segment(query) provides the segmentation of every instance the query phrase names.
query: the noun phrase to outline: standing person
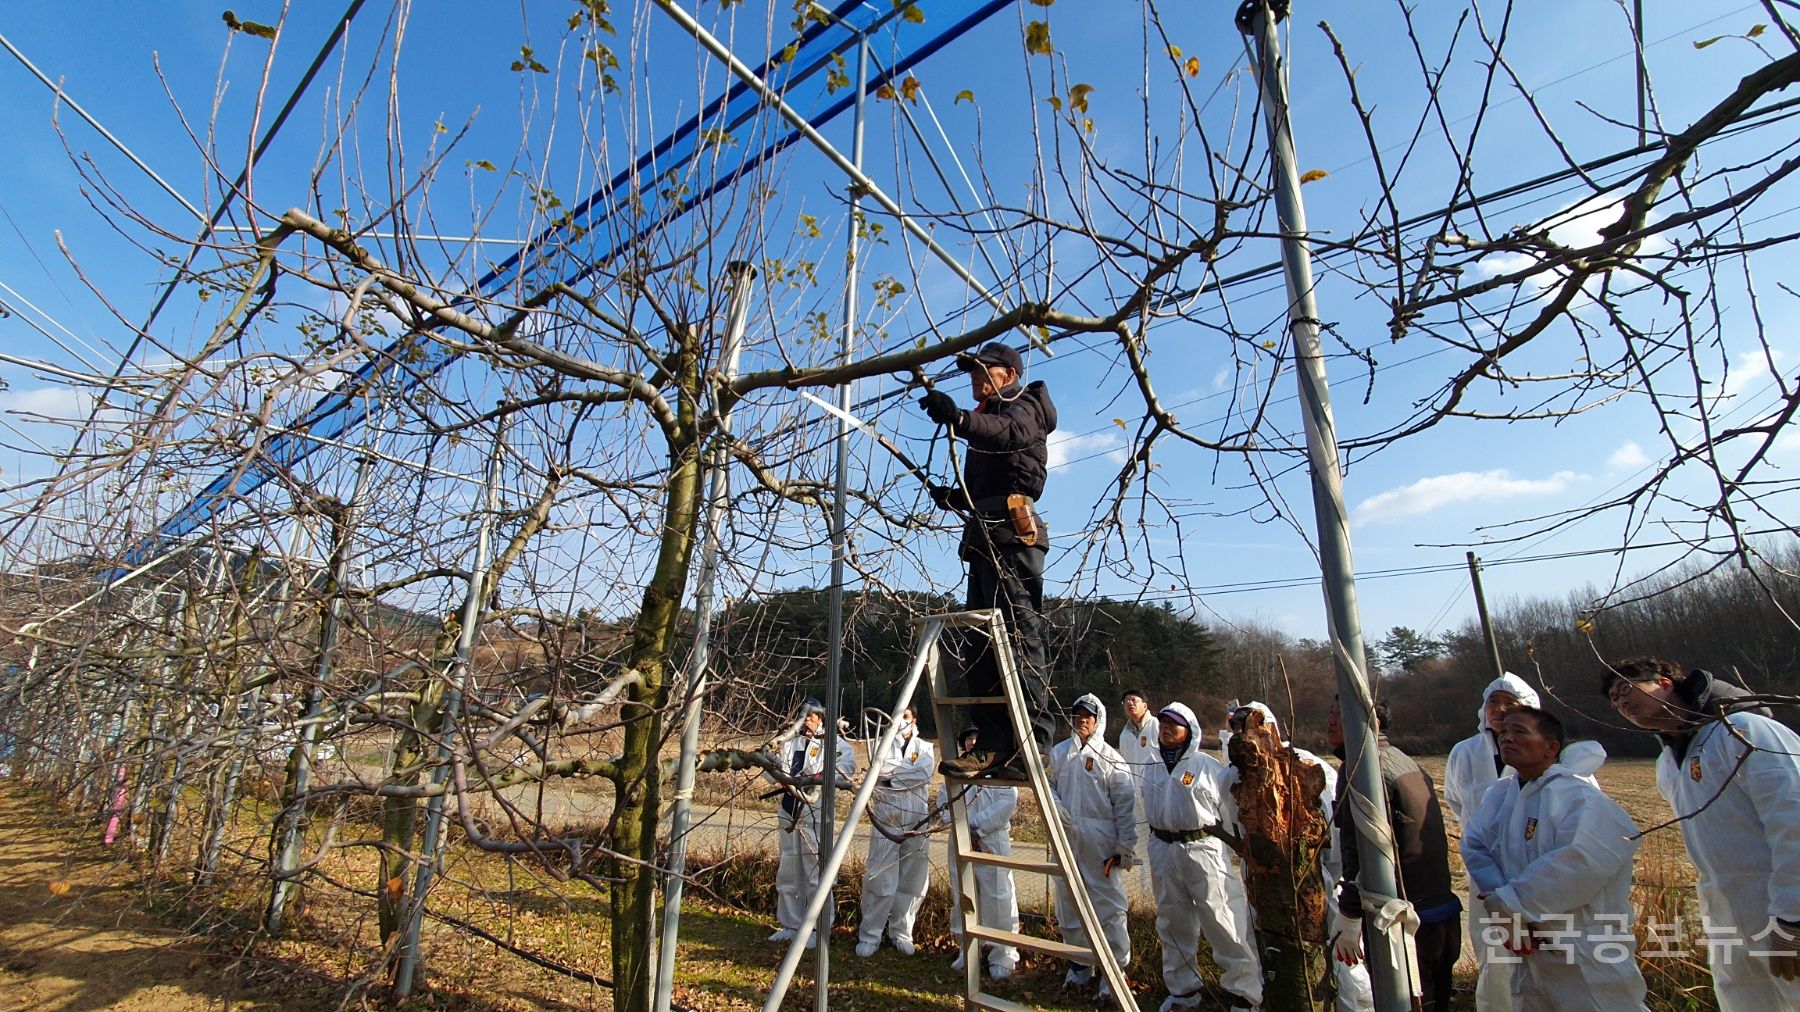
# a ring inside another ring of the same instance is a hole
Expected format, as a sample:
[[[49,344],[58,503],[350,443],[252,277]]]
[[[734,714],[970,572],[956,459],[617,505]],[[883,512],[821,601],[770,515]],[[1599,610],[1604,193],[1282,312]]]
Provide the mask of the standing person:
[[[1449,850],[1441,807],[1429,775],[1410,757],[1389,742],[1386,734],[1391,714],[1385,700],[1374,703],[1378,740],[1378,759],[1392,832],[1401,896],[1413,905],[1420,922],[1414,941],[1424,1008],[1430,1012],[1450,1012],[1453,969],[1461,951],[1462,905],[1453,888],[1449,864]],[[1340,771],[1334,817],[1343,854],[1338,903],[1340,929],[1334,939],[1335,958],[1346,965],[1359,965],[1364,958],[1363,907],[1359,882],[1361,841],[1344,796],[1353,779],[1348,769]],[[1340,705],[1335,699],[1327,720],[1328,743],[1340,761],[1346,757]]]
[[[1151,714],[1145,694],[1139,688],[1125,691],[1121,701],[1125,721],[1121,729],[1117,748],[1127,767],[1136,791],[1136,808],[1138,827],[1138,850],[1134,855],[1134,890],[1153,897],[1150,865],[1146,855],[1147,837],[1143,793],[1145,777],[1159,761],[1158,728],[1157,718]]]
[[[1516,1006],[1526,1012],[1580,1010],[1601,1012],[1644,1008],[1645,982],[1637,966],[1630,897],[1633,858],[1638,845],[1634,821],[1590,779],[1560,764],[1565,735],[1558,719],[1535,707],[1516,707],[1501,720],[1498,740],[1504,760],[1515,772],[1486,789],[1465,826],[1461,846],[1468,872],[1490,921],[1500,921],[1510,959],[1490,961],[1481,972],[1505,979]]]
[[[1222,841],[1206,831],[1220,825],[1228,768],[1200,748],[1201,725],[1186,705],[1173,702],[1159,713],[1158,760],[1144,781],[1144,801],[1151,837],[1148,844],[1156,899],[1156,927],[1162,950],[1162,976],[1169,995],[1159,1011],[1199,1007],[1202,983],[1198,962],[1198,941],[1203,934],[1222,973],[1221,986],[1235,997],[1236,1007],[1248,1009],[1261,1004],[1262,972],[1251,930],[1249,906],[1243,882]]]
[[[1077,698],[1071,714],[1071,736],[1051,749],[1049,774],[1054,801],[1069,833],[1075,863],[1105,936],[1099,943],[1109,945],[1120,966],[1129,965],[1131,953],[1127,922],[1128,902],[1123,875],[1113,873],[1131,868],[1136,845],[1135,792],[1120,754],[1104,741],[1105,713],[1103,702],[1090,693]],[[1096,947],[1086,934],[1065,877],[1057,877],[1055,895],[1058,924],[1063,940],[1075,946]],[[1065,986],[1084,987],[1094,980],[1094,968],[1076,964],[1067,971]],[[1102,997],[1112,994],[1104,978],[1099,989]]]
[[[868,809],[872,826],[862,884],[861,919],[856,955],[871,957],[879,946],[884,930],[899,953],[910,956],[916,952],[911,932],[928,883],[930,867],[924,826],[930,815],[928,786],[936,763],[935,747],[917,733],[916,711],[910,706],[902,711],[899,730],[886,757],[871,757],[869,775],[879,778]]]
[[[981,852],[1002,856],[1011,855],[1010,830],[1018,794],[1016,787],[971,784],[956,785],[965,806],[972,845]],[[1008,867],[978,863],[974,868],[977,912],[983,925],[1014,933],[1018,932],[1020,924],[1013,873]],[[1016,947],[987,945],[987,974],[994,980],[1009,978],[1020,957]],[[961,755],[971,754],[978,746],[978,730],[971,726],[961,733],[958,744]],[[960,882],[953,837],[949,842],[948,864],[953,896]],[[952,932],[961,939],[965,923],[961,903],[952,901]],[[947,813],[950,805],[951,784],[940,787],[938,806]],[[951,968],[959,972],[965,969],[965,957],[960,951]]]
[[[823,705],[816,699],[809,699],[802,705],[802,730],[779,747],[778,761],[790,780],[782,794],[781,803],[777,889],[779,929],[770,936],[770,942],[792,941],[803,924],[806,909],[819,888],[818,844],[821,813],[816,801],[808,800],[791,781],[821,782],[824,770],[823,748],[820,738],[823,726]],[[838,772],[846,777],[855,773],[855,758],[849,747],[841,742],[835,758]],[[764,777],[776,783],[783,782],[766,772]]]
[[[1657,762],[1657,787],[1678,818],[1689,856],[1696,869],[1700,910],[1707,923],[1714,988],[1721,1012],[1758,1012],[1765,1009],[1800,1009],[1800,737],[1779,723],[1734,701],[1745,693],[1702,670],[1687,671],[1666,660],[1644,656],[1614,663],[1601,678],[1601,688],[1617,711],[1635,726],[1656,732],[1664,746]]]
[[[1443,795],[1460,828],[1474,811],[1482,793],[1506,774],[1506,764],[1498,751],[1498,729],[1505,714],[1520,706],[1539,707],[1539,694],[1519,677],[1507,671],[1486,686],[1477,715],[1477,733],[1453,746],[1445,767]],[[1513,1007],[1506,974],[1485,975],[1479,972],[1491,959],[1509,959],[1504,949],[1486,943],[1480,920],[1480,905],[1475,902],[1472,882],[1467,894],[1465,932],[1475,955],[1478,973],[1476,1008],[1482,1012],[1502,1012]]]
[[[1018,351],[1000,342],[991,342],[972,355],[957,356],[970,378],[976,408],[964,411],[949,394],[933,390],[919,400],[927,415],[966,441],[967,453],[959,486],[931,485],[933,502],[966,517],[959,553],[968,567],[967,608],[999,610],[1011,634],[1035,746],[1047,752],[1056,723],[1050,711],[1048,654],[1042,614],[1044,568],[1049,534],[1034,505],[1043,493],[1047,470],[1047,435],[1056,428],[1057,412],[1043,381],[1021,385],[1023,363]],[[979,730],[980,749],[971,756],[945,760],[942,771],[946,776],[1024,779],[1012,720],[1004,705],[986,704],[971,707],[971,719]],[[977,638],[964,661],[969,695],[1002,696],[998,669],[990,647]]]

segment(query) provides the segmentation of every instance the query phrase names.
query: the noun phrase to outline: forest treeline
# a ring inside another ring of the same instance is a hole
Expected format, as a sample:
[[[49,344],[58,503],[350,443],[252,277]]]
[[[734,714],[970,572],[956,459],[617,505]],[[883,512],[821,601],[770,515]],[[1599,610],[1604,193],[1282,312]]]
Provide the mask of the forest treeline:
[[[1690,565],[1638,582],[1631,600],[1593,610],[1601,590],[1587,585],[1561,595],[1490,602],[1502,664],[1534,685],[1575,736],[1596,738],[1616,755],[1653,755],[1654,739],[1619,722],[1596,689],[1603,659],[1654,653],[1689,668],[1702,667],[1759,691],[1800,694],[1800,632],[1788,616],[1800,616],[1800,543],[1764,547],[1764,562],[1752,568]],[[1328,644],[1255,623],[1203,624],[1168,603],[1053,599],[1045,604],[1051,630],[1055,694],[1063,706],[1088,691],[1113,704],[1128,688],[1143,688],[1156,706],[1173,699],[1189,702],[1209,725],[1222,725],[1225,701],[1258,699],[1270,705],[1297,744],[1322,747],[1324,721],[1336,690]],[[1432,635],[1406,627],[1367,632],[1369,660],[1394,714],[1392,739],[1418,754],[1439,754],[1474,731],[1480,692],[1493,676],[1493,663],[1477,622]],[[738,602],[720,616],[714,658],[724,684],[741,686],[726,710],[748,719],[754,711],[789,712],[802,698],[824,695],[828,595],[824,589],[797,589]],[[920,594],[850,594],[846,602],[843,712],[890,707],[908,662],[913,618],[956,607],[956,602]]]

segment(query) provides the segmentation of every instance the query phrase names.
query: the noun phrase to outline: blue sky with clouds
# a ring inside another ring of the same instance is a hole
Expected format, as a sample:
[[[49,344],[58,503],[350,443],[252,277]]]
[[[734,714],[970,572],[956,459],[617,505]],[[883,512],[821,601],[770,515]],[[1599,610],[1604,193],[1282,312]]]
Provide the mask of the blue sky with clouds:
[[[1085,138],[1098,162],[1123,170],[1153,162],[1203,192],[1215,166],[1180,122],[1184,103],[1201,103],[1210,138],[1235,152],[1261,140],[1230,4],[1171,4],[1150,24],[1137,6],[1061,0],[1004,10],[915,70],[947,139],[918,144],[883,101],[872,106],[866,165],[883,187],[941,210],[945,199],[921,155],[954,153],[1008,207],[1039,200],[1058,216],[1092,193],[1037,174]],[[1581,0],[1556,5],[1485,6],[1479,28],[1459,4],[1421,4],[1413,15],[1429,61],[1458,39],[1439,112],[1424,108],[1419,69],[1396,5],[1298,5],[1289,26],[1294,117],[1302,166],[1327,172],[1305,190],[1311,227],[1326,239],[1349,235],[1376,206],[1375,167],[1320,18],[1341,36],[1383,146],[1385,170],[1403,172],[1396,200],[1401,216],[1437,209],[1457,193],[1451,143],[1483,118],[1469,188],[1486,193],[1565,165],[1509,83],[1483,105],[1479,32],[1508,32],[1508,66],[1556,126],[1570,157],[1583,160],[1632,146],[1634,130],[1583,110],[1631,115],[1634,72],[1621,4]],[[1239,458],[1163,441],[1147,485],[1167,506],[1128,512],[1129,560],[1103,568],[1085,537],[1124,459],[1138,413],[1117,350],[1087,339],[1030,359],[1031,376],[1049,382],[1062,412],[1046,509],[1058,537],[1052,592],[1167,598],[1211,621],[1263,621],[1309,637],[1323,632],[1307,488],[1291,457],[1251,471]],[[1364,626],[1373,637],[1394,624],[1441,631],[1473,615],[1461,545],[1513,532],[1503,524],[1592,504],[1651,468],[1670,448],[1647,404],[1629,397],[1556,422],[1450,421],[1375,454],[1351,450],[1346,478]],[[164,276],[144,250],[101,218],[108,185],[170,233],[191,235],[198,223],[51,97],[17,62],[0,54],[0,128],[10,140],[0,176],[1,347],[78,372],[110,370]],[[217,4],[18,5],[0,18],[0,31],[195,205],[220,186],[198,157],[214,101],[225,164],[238,166],[259,90],[278,103],[341,11],[340,4],[298,4],[288,15],[269,82],[259,80],[269,42],[225,29]],[[592,186],[591,165],[623,161],[627,146],[572,156],[565,138],[578,127],[563,26],[571,4],[531,2],[516,8],[446,1],[407,20],[394,107],[414,165],[435,137],[466,131],[439,184],[437,229],[465,235],[504,179],[468,167],[476,159],[540,171],[566,195]],[[1337,418],[1344,439],[1382,431],[1406,418],[1458,360],[1415,336],[1388,344],[1386,306],[1328,257],[1320,271],[1321,313],[1377,364],[1340,356],[1331,367]],[[1195,432],[1217,437],[1264,372],[1237,369],[1217,326],[1278,339],[1286,302],[1277,276],[1233,288],[1228,307],[1151,329],[1150,362],[1160,395]],[[1506,564],[1510,560],[1662,542],[1692,518],[1673,505],[1632,522],[1616,511],[1513,544],[1482,547],[1489,596],[1558,594],[1665,564],[1673,548]],[[1664,123],[1679,130],[1763,58],[1740,39],[1695,49],[1696,40],[1745,32],[1762,18],[1758,4],[1651,2],[1647,6],[1648,61]],[[258,201],[274,209],[309,203],[306,171],[342,120],[374,163],[386,143],[384,81],[352,109],[343,99],[364,85],[331,63],[255,177]],[[726,84],[722,70],[656,13],[620,4],[619,29],[647,55],[618,72],[652,88],[627,136],[643,143]],[[800,149],[781,162],[781,230],[808,214],[821,222],[819,291],[770,297],[757,325],[777,330],[805,310],[835,311],[843,181],[816,155]],[[892,232],[866,266],[911,279],[909,296],[892,312],[868,310],[892,340],[980,315],[965,285]],[[6,365],[0,475],[8,484],[43,473],[41,454],[68,437],[19,413],[80,414],[82,395],[38,372]],[[1769,400],[1770,367],[1792,370],[1791,350],[1777,342],[1772,359],[1733,337],[1744,307],[1732,303],[1716,354],[1718,391],[1742,401],[1746,418]],[[1105,295],[1080,273],[1093,244],[1061,236],[1055,276],[991,277],[972,245],[953,244],[973,272],[1010,293],[1098,301]],[[1489,233],[1567,209],[1554,238],[1590,236],[1609,214],[1567,183],[1495,204]],[[751,2],[723,22],[711,3],[700,9],[748,55],[767,52],[786,20]],[[944,461],[919,413],[895,400],[871,417],[921,458]],[[194,347],[215,315],[183,297],[159,320],[158,339],[173,349]],[[1582,352],[1572,333],[1549,336],[1512,363],[1539,376],[1569,372]],[[394,46],[393,10],[370,3],[350,33],[351,51],[366,54]],[[1087,83],[1092,132],[1056,120],[1045,98]],[[1276,260],[1274,239],[1245,238],[1218,265],[1225,276]],[[1275,436],[1300,438],[1290,373],[1274,378]],[[947,535],[910,578],[948,588],[957,582]],[[1026,21],[1048,19],[1059,56],[1026,58],[1019,43]],[[1536,401],[1530,385],[1475,392],[1485,410],[1523,410]],[[509,204],[481,224],[496,237],[523,235],[530,218]],[[556,72],[523,76],[508,68],[527,42]],[[1750,214],[1763,234],[1782,231],[1780,192]],[[822,551],[789,566],[791,582],[824,582]],[[1790,305],[1769,301],[1763,324],[1772,333],[1792,332]],[[496,389],[478,375],[457,380],[470,401],[492,400]],[[236,4],[238,18],[276,22],[279,7]],[[925,3],[928,30],[963,8]],[[863,444],[855,459],[883,475],[892,466]],[[1800,464],[1792,438],[1779,445],[1770,466]],[[893,377],[860,383],[859,399],[894,389]],[[1499,253],[1477,267],[1497,275],[1517,266]],[[1758,262],[1763,278],[1780,275],[1779,249]],[[772,414],[817,414],[801,404],[763,404]],[[847,147],[848,117],[825,130]],[[1099,208],[1096,219],[1143,210]]]

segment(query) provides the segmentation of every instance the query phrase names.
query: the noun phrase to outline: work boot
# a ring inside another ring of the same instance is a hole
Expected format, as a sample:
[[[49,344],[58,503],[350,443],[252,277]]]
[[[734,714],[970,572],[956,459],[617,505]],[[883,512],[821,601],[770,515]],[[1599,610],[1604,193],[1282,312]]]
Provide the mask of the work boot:
[[[915,954],[916,950],[914,943],[910,938],[900,938],[896,937],[891,939],[892,945],[898,953],[904,956],[911,956]]]
[[[1092,982],[1094,972],[1092,968],[1077,964],[1070,967],[1065,976],[1063,983],[1064,988],[1084,988]]]
[[[856,947],[854,951],[857,956],[863,958],[868,958],[873,956],[877,950],[878,942],[860,942]]]
[[[1100,1002],[1105,1002],[1113,998],[1113,992],[1108,980],[1102,977],[1099,984],[1096,1000]]]
[[[939,764],[938,771],[942,776],[963,779],[985,776],[988,770],[997,766],[1003,765],[1007,758],[998,752],[982,750],[977,750],[967,755],[955,758],[942,760]]]
[[[796,931],[790,928],[782,927],[768,937],[768,941],[774,943],[778,943],[790,941],[796,936]]]
[[[1012,974],[1013,970],[1011,965],[1003,962],[993,962],[988,964],[988,976],[995,981],[1008,979]]]
[[[1171,994],[1160,1006],[1159,1012],[1175,1012],[1175,1010],[1199,1007],[1201,1000],[1199,993],[1191,993],[1180,995]]]

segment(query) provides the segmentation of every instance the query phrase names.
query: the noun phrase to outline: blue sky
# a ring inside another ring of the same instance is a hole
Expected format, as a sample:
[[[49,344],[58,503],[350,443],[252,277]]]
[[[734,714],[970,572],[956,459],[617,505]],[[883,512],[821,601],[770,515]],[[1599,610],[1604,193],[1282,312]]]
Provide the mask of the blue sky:
[[[1191,96],[1216,144],[1261,143],[1228,4],[1171,4],[1149,29],[1140,8],[1070,1],[1004,10],[915,71],[948,142],[931,136],[921,147],[898,122],[892,101],[871,103],[866,167],[878,182],[912,206],[947,207],[922,157],[952,152],[988,182],[998,203],[1021,207],[1038,198],[1053,215],[1084,194],[1055,180],[1046,192],[1033,185],[1086,135],[1095,160],[1113,168],[1146,164],[1205,191],[1207,159],[1189,135],[1183,148],[1180,108]],[[1308,637],[1324,630],[1304,477],[1279,462],[1260,481],[1237,458],[1162,442],[1148,487],[1170,505],[1143,512],[1131,557],[1103,566],[1082,549],[1138,415],[1116,351],[1065,345],[1029,369],[1050,384],[1063,415],[1045,504],[1060,549],[1052,560],[1052,592],[1148,595],[1192,608],[1206,621],[1262,621]],[[611,135],[613,147],[583,150],[566,139],[582,124],[561,2],[518,7],[449,2],[414,10],[405,30],[394,109],[416,168],[434,140],[456,137],[468,125],[438,180],[433,227],[465,236],[504,186],[500,211],[479,222],[499,239],[527,233],[532,217],[520,209],[513,167],[549,180],[563,196],[592,187],[593,166],[618,163],[727,81],[721,69],[655,11],[617,11],[622,52],[629,39],[643,56],[616,72],[644,91],[631,128]],[[1649,407],[1632,397],[1554,423],[1450,421],[1375,455],[1352,453],[1344,492],[1352,514],[1364,628],[1372,638],[1395,624],[1442,631],[1473,615],[1462,549],[1499,525],[1599,500],[1668,452]],[[198,223],[65,108],[54,131],[52,95],[11,58],[0,56],[0,129],[11,139],[0,171],[0,324],[7,352],[76,371],[110,370],[165,274],[139,245],[143,230],[112,228],[91,205],[102,200],[70,164],[77,157],[160,227],[190,236]],[[268,42],[227,31],[215,5],[22,5],[0,17],[0,31],[195,205],[217,190],[188,131],[202,134],[217,95],[219,148],[239,166]],[[1311,228],[1328,239],[1350,234],[1375,201],[1374,163],[1318,21],[1329,18],[1357,68],[1357,88],[1372,109],[1389,172],[1424,111],[1419,71],[1395,5],[1300,7],[1291,23],[1293,105],[1301,165],[1327,174],[1305,188]],[[1604,123],[1577,103],[1628,117],[1633,107],[1633,67],[1618,3],[1523,4],[1507,26],[1510,64],[1577,160],[1631,147],[1629,127]],[[1343,439],[1386,429],[1442,379],[1443,348],[1415,337],[1385,341],[1387,312],[1363,287],[1322,267],[1319,297],[1325,319],[1380,363],[1371,386],[1367,364],[1341,356],[1331,366]],[[1758,5],[1647,3],[1648,61],[1664,123],[1678,130],[1764,59],[1738,38],[1696,48],[1707,37],[1743,33],[1762,18]],[[1510,560],[1666,541],[1694,517],[1676,504],[1629,524],[1619,513],[1583,521],[1539,538],[1476,549],[1489,563],[1489,596],[1561,594],[1668,562],[1672,548],[1504,565]],[[757,310],[757,326],[779,332],[806,311],[838,312],[843,182],[821,158],[795,150],[779,166],[783,201],[764,218],[772,250],[808,214],[822,236],[797,248],[819,261],[820,287],[772,294]],[[363,83],[331,63],[256,175],[256,199],[267,207],[309,206],[307,170],[342,119],[373,168],[387,142],[385,81],[376,81],[364,108],[324,104]],[[1217,435],[1235,384],[1268,376],[1237,372],[1217,330],[1176,319],[1151,329],[1151,362],[1158,393],[1201,435]],[[979,312],[964,285],[891,229],[865,268],[907,279],[908,293],[891,312],[864,307],[890,341]],[[1485,117],[1470,187],[1482,193],[1561,168],[1562,157],[1510,86],[1497,88]],[[1055,268],[993,279],[969,242],[952,244],[972,270],[1005,292],[1099,302],[1104,282],[1083,277],[1094,246],[1080,237],[1058,236]],[[1401,215],[1442,207],[1454,192],[1454,161],[1430,116],[1396,193]],[[302,4],[288,15],[268,85],[268,105],[282,100],[341,10],[338,4]],[[1729,301],[1713,378],[1752,411],[1768,403],[1768,363],[1737,337],[1744,306]],[[1482,77],[1472,21],[1465,24],[1441,105],[1453,137],[1472,126]],[[55,449],[68,435],[12,413],[0,435],[0,477],[10,483],[45,473],[27,437]],[[9,411],[69,412],[83,404],[67,385],[9,364],[0,405]],[[1278,338],[1285,305],[1278,278],[1233,288],[1230,327]],[[158,339],[173,349],[194,348],[216,319],[216,310],[183,294],[158,321]],[[1578,203],[1579,188],[1555,187],[1504,202],[1487,223],[1490,233]],[[897,561],[888,579],[949,589],[957,583],[949,537],[918,559]],[[734,46],[748,56],[784,41],[785,12],[760,25],[761,4],[736,5]],[[1580,353],[1572,334],[1547,336],[1516,360],[1515,370],[1565,372]],[[891,401],[873,421],[943,467],[920,415]],[[392,12],[370,4],[350,34],[351,50],[362,55],[393,47]],[[1415,14],[1430,60],[1451,37],[1462,4],[1426,4]],[[1090,83],[1088,116],[1096,123],[1055,127],[1049,95]],[[1226,252],[1222,275],[1273,262],[1274,239],[1252,237]],[[1019,41],[1025,21],[1048,19],[1058,56],[1026,58]],[[1291,373],[1276,378],[1273,431],[1297,438]],[[783,567],[785,583],[823,583],[824,553],[802,549]],[[1753,232],[1793,230],[1780,190],[1757,206]],[[455,389],[472,403],[491,401],[499,389],[483,375],[455,376]],[[1485,410],[1530,405],[1530,390],[1481,389]],[[1769,333],[1792,332],[1793,308],[1779,300],[1762,307]],[[1559,238],[1590,232],[1603,218],[1575,205]],[[817,413],[792,400],[763,399],[755,407],[773,418]],[[1754,268],[1764,282],[1781,276],[1791,253],[1760,253]],[[554,69],[546,76],[508,68],[525,44]],[[425,265],[466,278],[481,259],[444,251],[445,264]],[[277,21],[275,4],[236,5],[243,20]],[[891,474],[891,463],[859,444],[858,465]],[[862,382],[859,399],[893,389],[895,377]],[[924,3],[928,30],[955,5]],[[1195,318],[1221,326],[1225,313],[1216,303]],[[1790,441],[1769,466],[1800,462]],[[825,129],[848,147],[847,117]],[[1754,529],[1781,526],[1783,517],[1747,518]],[[1100,223],[1142,208],[1098,209]],[[595,115],[633,121],[616,103]],[[1495,273],[1509,268],[1504,254],[1482,262]],[[1502,8],[1482,9],[1495,32]]]

